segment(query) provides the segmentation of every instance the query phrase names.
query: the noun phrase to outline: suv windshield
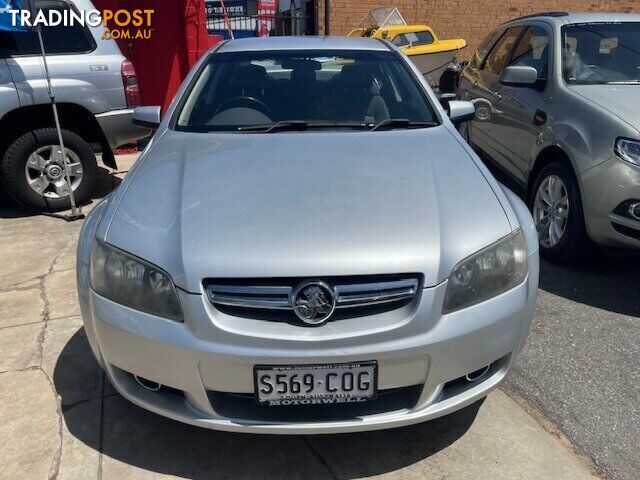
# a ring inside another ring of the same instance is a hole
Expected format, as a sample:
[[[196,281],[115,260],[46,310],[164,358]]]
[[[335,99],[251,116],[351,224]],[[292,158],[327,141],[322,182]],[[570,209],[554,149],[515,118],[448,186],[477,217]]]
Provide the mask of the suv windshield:
[[[565,81],[570,84],[640,84],[640,23],[600,23],[578,24],[563,27],[563,73]]]
[[[392,52],[352,51],[290,51],[249,52],[213,54],[195,78],[177,117],[176,129],[190,131],[261,131],[278,131],[285,125],[291,130],[317,128],[365,129],[384,122],[387,128],[412,128],[429,126],[437,123],[437,118],[420,86],[398,55]]]

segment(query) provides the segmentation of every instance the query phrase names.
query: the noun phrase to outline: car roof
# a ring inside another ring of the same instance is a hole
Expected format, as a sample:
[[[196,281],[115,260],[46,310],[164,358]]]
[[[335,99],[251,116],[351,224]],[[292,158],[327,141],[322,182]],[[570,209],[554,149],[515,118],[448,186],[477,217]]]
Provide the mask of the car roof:
[[[389,45],[375,39],[359,37],[315,36],[296,36],[294,37],[256,37],[231,40],[223,44],[217,51],[220,53],[252,51],[289,50],[356,50],[379,51],[390,51]]]
[[[504,25],[527,23],[534,20],[542,20],[548,23],[555,24],[559,26],[570,24],[584,23],[635,22],[640,22],[640,14],[610,13],[579,13],[557,12],[544,12],[541,13],[529,15],[508,21]]]
[[[640,14],[629,14],[613,13],[609,14],[587,13],[571,13],[562,19],[568,24],[577,23],[610,22],[640,22]]]

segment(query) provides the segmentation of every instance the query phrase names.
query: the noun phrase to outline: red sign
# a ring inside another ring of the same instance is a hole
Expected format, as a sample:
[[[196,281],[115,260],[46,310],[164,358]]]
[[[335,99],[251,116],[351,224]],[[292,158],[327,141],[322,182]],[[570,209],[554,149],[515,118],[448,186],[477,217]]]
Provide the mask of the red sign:
[[[258,25],[258,33],[261,37],[265,36],[269,36],[272,28],[273,19],[277,11],[278,4],[278,0],[258,0],[258,14],[259,18]]]

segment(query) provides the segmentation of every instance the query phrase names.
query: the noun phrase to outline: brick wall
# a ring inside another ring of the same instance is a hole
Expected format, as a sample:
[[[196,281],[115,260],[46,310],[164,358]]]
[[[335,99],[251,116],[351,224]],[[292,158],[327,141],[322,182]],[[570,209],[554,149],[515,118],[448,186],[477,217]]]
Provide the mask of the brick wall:
[[[345,35],[354,28],[368,11],[375,8],[391,5],[397,6],[408,23],[425,23],[432,27],[440,38],[465,38],[469,46],[461,53],[460,58],[468,58],[475,50],[478,44],[493,27],[508,20],[532,13],[544,11],[599,12],[640,13],[640,0],[502,0],[395,0],[386,1],[359,0],[355,1],[343,0],[330,0],[330,34],[335,35]],[[317,0],[318,8],[318,22],[319,34],[324,34],[324,0]]]

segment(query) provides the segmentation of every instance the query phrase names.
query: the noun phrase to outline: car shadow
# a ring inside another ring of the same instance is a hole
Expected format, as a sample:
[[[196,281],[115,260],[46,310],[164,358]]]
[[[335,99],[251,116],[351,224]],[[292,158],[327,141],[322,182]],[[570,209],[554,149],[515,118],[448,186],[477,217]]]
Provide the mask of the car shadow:
[[[543,260],[541,264],[540,279],[540,289],[569,300],[625,315],[640,317],[640,257],[614,258],[608,257],[601,253],[596,252],[587,260],[568,266],[561,266]]]
[[[312,436],[252,435],[220,432],[186,425],[154,414],[133,405],[114,391],[93,358],[84,330],[80,328],[65,345],[56,364],[53,377],[55,388],[60,396],[65,423],[70,433],[85,444],[102,454],[103,462],[122,466],[119,462],[145,470],[196,479],[215,478],[339,478],[350,479],[382,474],[406,467],[433,455],[455,442],[470,428],[482,403],[477,402],[454,414],[418,425],[396,429],[352,434]]]
[[[84,202],[82,206],[90,205],[93,201],[98,200],[109,194],[119,186],[123,180],[106,168],[99,166],[97,170],[96,180],[89,199]],[[27,209],[17,204],[4,192],[0,186],[0,218],[8,219],[13,218],[22,218],[43,215],[43,213]]]

